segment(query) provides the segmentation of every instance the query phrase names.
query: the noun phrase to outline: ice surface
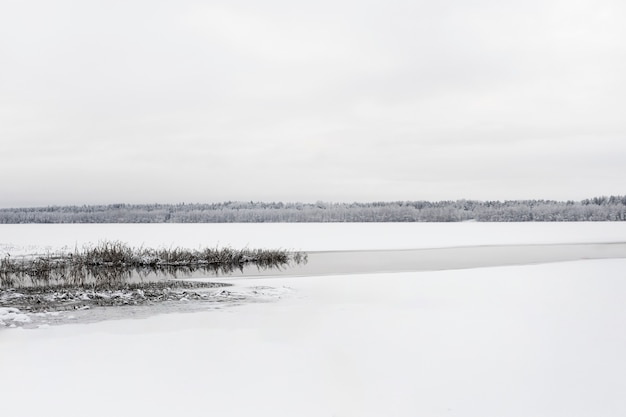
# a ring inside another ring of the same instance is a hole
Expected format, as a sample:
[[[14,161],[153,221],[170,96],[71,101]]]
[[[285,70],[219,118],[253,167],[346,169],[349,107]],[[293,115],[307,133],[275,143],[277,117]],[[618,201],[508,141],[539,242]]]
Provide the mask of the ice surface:
[[[37,415],[90,416],[184,415],[189,416],[454,416],[565,417],[626,415],[626,333],[622,330],[626,319],[626,260],[602,260],[528,266],[433,272],[266,279],[262,284],[271,288],[287,288],[280,302],[260,303],[193,314],[168,314],[140,320],[123,320],[29,330],[7,330],[0,332],[0,389],[3,415],[16,417]],[[259,285],[259,280],[237,282],[242,291]]]
[[[71,251],[86,244],[95,244],[103,240],[118,240],[133,246],[156,247],[179,247],[192,248],[222,246],[258,248],[275,248],[310,251],[432,248],[458,246],[528,244],[626,242],[626,222],[530,223],[490,223],[469,222],[465,223],[324,223],[320,224],[276,223],[246,224],[36,224],[0,225],[0,256],[52,252],[60,250]]]
[[[0,396],[3,415],[12,416],[206,416],[338,416],[589,417],[626,416],[626,332],[622,331],[626,318],[626,259],[615,259],[449,271],[238,280],[229,291],[276,302],[252,303],[200,312],[163,314],[140,319],[126,319],[34,329],[0,329]],[[283,247],[306,250],[405,248],[536,243],[624,242],[626,223],[466,224],[180,225],[43,225],[0,227],[5,247],[57,247],[108,238],[138,245]],[[1,321],[24,313],[7,308],[0,310]],[[72,312],[71,318],[93,312]]]

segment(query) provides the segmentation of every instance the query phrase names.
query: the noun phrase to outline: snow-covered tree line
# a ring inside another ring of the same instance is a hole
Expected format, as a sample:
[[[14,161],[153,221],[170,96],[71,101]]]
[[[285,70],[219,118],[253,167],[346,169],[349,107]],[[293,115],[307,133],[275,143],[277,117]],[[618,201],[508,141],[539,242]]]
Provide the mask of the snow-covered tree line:
[[[241,222],[452,222],[472,220],[489,222],[554,221],[626,221],[626,196],[595,197],[580,201],[525,200],[501,201],[487,201],[465,200],[432,202],[426,201],[411,201],[356,203],[335,203],[229,202],[210,204],[130,204],[63,206],[0,209],[0,223],[218,223]]]

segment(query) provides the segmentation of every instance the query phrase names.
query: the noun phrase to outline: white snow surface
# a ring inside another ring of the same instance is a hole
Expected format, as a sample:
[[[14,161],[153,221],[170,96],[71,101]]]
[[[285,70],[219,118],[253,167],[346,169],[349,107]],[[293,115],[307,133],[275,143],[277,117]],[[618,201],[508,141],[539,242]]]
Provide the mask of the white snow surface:
[[[552,417],[626,416],[626,331],[626,258],[463,270],[236,280],[233,291],[249,294],[258,291],[267,302],[229,305],[207,311],[27,329],[0,329],[0,411],[3,416],[171,416],[366,417],[373,416]],[[5,248],[37,250],[115,239],[139,246],[187,246],[279,247],[304,250],[379,249],[512,244],[626,242],[625,223],[460,223],[452,224],[351,224],[106,225],[0,225],[0,238]],[[1,321],[24,313],[7,308],[0,310]]]
[[[0,331],[0,391],[3,415],[15,417],[39,415],[58,416],[208,416],[366,416],[565,417],[626,416],[626,332],[622,331],[626,318],[626,260],[605,260],[450,271],[265,279],[263,285],[290,288],[279,302],[251,304],[192,314],[169,314],[142,319],[99,322],[94,324],[56,326],[34,330],[17,329]],[[260,280],[238,281],[239,286],[258,285]]]
[[[80,249],[87,244],[95,244],[104,240],[116,240],[138,247],[176,247],[193,248],[222,246],[313,251],[434,248],[460,246],[566,243],[593,243],[626,242],[626,222],[518,223],[493,223],[465,222],[461,223],[280,223],[190,224],[32,224],[0,225],[0,255],[22,255]]]
[[[16,323],[27,323],[31,321],[30,317],[26,314],[22,313],[19,309],[7,307],[0,307],[0,327],[5,326],[15,326]]]

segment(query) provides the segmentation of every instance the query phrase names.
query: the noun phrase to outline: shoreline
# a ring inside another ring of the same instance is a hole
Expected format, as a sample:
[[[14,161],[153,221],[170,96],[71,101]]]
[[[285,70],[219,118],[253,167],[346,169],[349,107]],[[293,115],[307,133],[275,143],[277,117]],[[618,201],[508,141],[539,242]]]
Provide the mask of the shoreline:
[[[613,259],[626,258],[626,243],[612,242],[608,243],[583,243],[503,245],[461,246],[454,247],[381,250],[311,251],[306,252],[309,258],[306,264],[293,265],[283,270],[255,271],[251,269],[221,277],[204,277],[192,274],[188,279],[224,280],[226,282],[232,280],[256,278],[318,276],[356,274],[392,273],[467,269],[503,266],[518,266],[592,259]]]
[[[307,252],[309,262],[280,270],[259,270],[254,273],[239,273],[226,276],[207,276],[206,272],[200,272],[198,277],[193,275],[165,280],[159,283],[132,284],[132,288],[107,290],[96,290],[85,288],[49,288],[39,292],[26,289],[0,289],[0,310],[13,309],[24,321],[9,322],[5,320],[4,326],[37,327],[39,323],[48,324],[46,320],[31,319],[37,317],[48,319],[59,315],[69,317],[79,311],[82,318],[80,322],[100,321],[118,317],[120,308],[128,308],[142,316],[150,316],[155,314],[180,312],[189,308],[203,310],[214,308],[226,302],[230,304],[254,302],[277,288],[237,285],[236,281],[257,280],[282,281],[296,278],[403,273],[533,265],[586,260],[615,259],[626,259],[626,243],[608,243],[604,244],[514,245],[478,246],[447,248],[353,251]],[[53,324],[65,324],[72,320],[59,318]],[[88,316],[92,313],[86,310],[100,310],[95,319]],[[31,320],[23,318],[27,313]]]

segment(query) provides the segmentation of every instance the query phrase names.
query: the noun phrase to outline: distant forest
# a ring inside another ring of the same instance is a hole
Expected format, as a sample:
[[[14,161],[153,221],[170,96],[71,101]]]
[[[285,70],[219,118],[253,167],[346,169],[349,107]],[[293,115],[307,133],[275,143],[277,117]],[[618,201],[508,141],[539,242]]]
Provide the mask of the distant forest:
[[[291,222],[455,222],[464,221],[499,222],[552,221],[626,221],[626,196],[611,196],[587,199],[580,201],[523,200],[505,201],[485,201],[465,200],[432,202],[426,201],[373,202],[369,203],[301,203],[229,202],[210,204],[119,204],[0,209],[0,223],[8,224],[27,223],[208,223]]]

